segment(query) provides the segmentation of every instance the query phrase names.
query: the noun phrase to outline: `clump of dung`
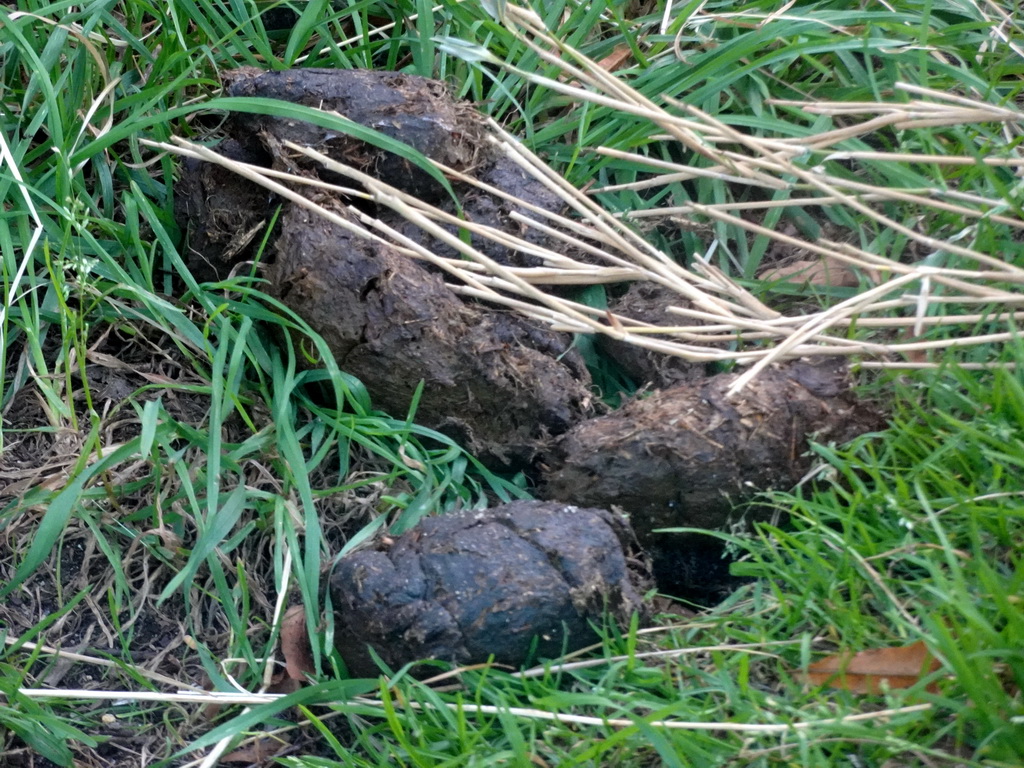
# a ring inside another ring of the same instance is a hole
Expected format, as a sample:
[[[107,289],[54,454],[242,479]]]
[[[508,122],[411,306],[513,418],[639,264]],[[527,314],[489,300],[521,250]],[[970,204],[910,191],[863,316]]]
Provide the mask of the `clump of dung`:
[[[628,513],[641,545],[651,553],[660,589],[687,592],[713,564],[722,572],[720,546],[709,560],[702,551],[711,545],[704,538],[657,532],[666,528],[693,528],[722,531],[736,521],[736,508],[762,490],[793,487],[812,465],[807,440],[842,443],[881,425],[878,410],[854,395],[845,360],[833,358],[784,364],[767,369],[734,396],[727,393],[740,374],[723,374],[657,391],[608,414],[584,421],[557,438],[543,458],[541,497],[607,508],[614,506]]]
[[[381,672],[370,656],[368,646],[392,669],[423,659],[438,659],[458,664],[473,664],[489,660],[517,668],[532,659],[556,657],[596,641],[594,628],[608,617],[626,628],[634,612],[647,613],[641,597],[650,583],[646,564],[635,556],[633,538],[626,519],[606,511],[545,502],[520,501],[486,510],[427,518],[389,545],[352,554],[340,560],[329,584],[336,618],[335,643],[352,676],[373,676]]]
[[[294,204],[283,214],[276,246],[277,258],[267,273],[273,293],[308,322],[326,340],[342,369],[360,379],[370,392],[375,406],[396,415],[406,414],[420,381],[424,385],[416,414],[417,422],[450,434],[491,464],[509,467],[524,466],[548,436],[562,433],[590,411],[589,376],[577,354],[570,349],[571,336],[551,332],[514,313],[491,310],[460,300],[436,274],[382,242],[361,237]],[[338,215],[354,221],[350,213],[337,208]]]

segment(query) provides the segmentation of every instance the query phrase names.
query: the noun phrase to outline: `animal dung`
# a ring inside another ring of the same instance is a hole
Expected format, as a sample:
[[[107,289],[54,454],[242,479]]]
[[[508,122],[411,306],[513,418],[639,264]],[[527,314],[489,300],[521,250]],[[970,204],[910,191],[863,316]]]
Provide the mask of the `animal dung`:
[[[464,663],[491,655],[506,664],[571,648],[607,605],[619,617],[640,606],[623,560],[630,557],[618,512],[627,514],[641,546],[651,556],[658,587],[669,594],[719,596],[735,584],[720,542],[707,536],[661,532],[668,527],[720,531],[734,524],[739,504],[750,519],[765,518],[767,509],[748,504],[758,491],[792,487],[810,469],[809,440],[843,442],[880,425],[877,409],[854,396],[844,360],[795,360],[770,367],[735,395],[728,394],[738,374],[708,375],[708,366],[605,337],[595,343],[636,385],[653,387],[615,411],[596,416],[591,377],[571,334],[552,331],[541,321],[477,300],[445,282],[444,259],[461,259],[460,243],[470,243],[486,259],[511,268],[544,267],[566,248],[558,226],[534,227],[565,209],[565,199],[515,161],[517,152],[470,103],[455,101],[439,81],[392,72],[310,69],[270,72],[244,67],[224,75],[228,95],[279,101],[264,114],[238,114],[223,123],[222,158],[287,173],[288,200],[218,164],[183,163],[176,212],[189,237],[189,265],[200,280],[223,279],[243,261],[259,257],[266,290],[325,340],[340,368],[363,382],[376,409],[404,418],[415,404],[416,423],[444,434],[499,472],[523,472],[549,505],[521,502],[491,511],[425,520],[391,548],[356,553],[341,561],[334,583],[342,630],[338,642],[362,673],[376,669],[361,649],[371,645],[389,665],[422,656]],[[609,311],[654,326],[678,325],[683,298],[659,283],[641,281],[609,288]],[[357,137],[366,134],[301,119],[291,104],[344,116],[443,165],[447,186],[400,152]],[[296,150],[309,147],[361,173],[362,184]],[[408,211],[432,205],[433,228]],[[526,522],[546,532],[543,545]],[[596,603],[579,603],[583,594],[600,597]],[[589,573],[579,585],[570,574]]]
[[[648,566],[638,556],[627,520],[607,511],[550,502],[519,501],[489,509],[427,518],[389,545],[358,551],[339,560],[329,584],[336,618],[335,643],[352,676],[373,676],[381,673],[367,649],[371,649],[392,670],[421,659],[437,659],[463,665],[489,661],[518,668],[533,659],[556,657],[596,641],[595,628],[607,617],[626,628],[634,612],[645,615],[643,595],[650,584]]]
[[[642,543],[657,529],[670,527],[725,528],[735,506],[758,491],[793,486],[811,466],[806,437],[813,434],[818,440],[844,442],[879,425],[877,411],[853,395],[845,361],[834,357],[812,361],[799,361],[768,368],[735,395],[727,394],[740,373],[722,374],[656,391],[606,415],[584,421],[556,439],[543,459],[546,468],[540,493],[546,498],[572,498],[576,503],[605,507],[616,505],[627,511]]]
[[[493,466],[522,467],[532,458],[542,437],[563,432],[588,412],[590,400],[587,369],[571,347],[571,336],[547,331],[516,314],[461,301],[439,276],[380,241],[361,238],[299,206],[289,205],[282,217],[276,247],[278,256],[267,272],[272,292],[308,322],[326,340],[342,369],[360,379],[370,392],[375,406],[394,414],[406,414],[419,382],[424,384],[415,418],[422,424],[449,434]],[[352,216],[339,207],[338,216]]]

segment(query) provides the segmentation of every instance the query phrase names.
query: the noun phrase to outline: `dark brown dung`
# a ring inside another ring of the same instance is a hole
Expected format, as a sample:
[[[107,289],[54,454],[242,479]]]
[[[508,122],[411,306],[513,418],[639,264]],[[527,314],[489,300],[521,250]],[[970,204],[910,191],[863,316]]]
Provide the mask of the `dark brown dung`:
[[[527,218],[550,224],[545,215],[527,208],[523,203],[539,208],[543,213],[560,214],[566,206],[562,199],[525,171],[509,157],[499,156],[479,169],[474,175],[478,180],[516,198],[517,202],[467,183],[455,184],[461,207],[461,219],[491,228],[500,233],[523,239],[530,245],[544,247],[561,254],[566,248],[561,241],[538,229],[513,218],[513,212]],[[469,240],[473,248],[502,265],[516,267],[538,267],[544,264],[544,258],[473,232]],[[391,211],[380,211],[380,218],[391,227],[439,256],[451,258],[460,256],[455,248],[425,233],[417,226]],[[450,215],[460,215],[459,207],[448,197],[433,203],[439,208]],[[444,224],[444,230],[458,237],[458,227]]]
[[[336,113],[408,145],[427,156],[459,171],[468,171],[487,160],[489,151],[483,140],[486,128],[482,117],[470,104],[453,100],[442,82],[394,72],[359,70],[301,69],[267,72],[243,67],[231,74],[228,95],[277,99]],[[277,162],[329,177],[315,161],[279,146],[286,140],[309,147],[422,199],[437,200],[446,195],[442,187],[426,173],[398,155],[382,151],[344,133],[288,118],[243,114],[233,121],[230,132],[246,144],[275,147]]]
[[[287,140],[316,150],[464,220],[497,229],[498,238],[471,234],[471,245],[501,265],[533,267],[543,264],[543,258],[500,241],[507,234],[525,239],[529,244],[564,252],[563,241],[513,218],[513,214],[540,221],[565,210],[564,200],[514,162],[490,135],[484,119],[470,104],[453,100],[441,82],[419,77],[379,71],[306,69],[271,72],[245,67],[224,74],[229,95],[275,99],[337,113],[411,147],[434,160],[478,179],[493,191],[451,178],[454,198],[435,180],[404,158],[344,133],[289,118],[239,113],[224,126],[229,136],[216,150],[229,158],[355,187],[359,186],[284,145]],[[235,264],[252,255],[238,245],[254,227],[269,220],[278,202],[258,186],[219,166],[192,161],[183,164],[177,218],[189,230],[190,265],[199,280],[224,278]],[[440,257],[459,257],[458,251],[387,208],[356,201],[388,225]],[[458,237],[460,228],[446,223],[443,228]]]
[[[645,613],[641,598],[650,581],[645,564],[632,556],[633,538],[625,519],[603,510],[532,501],[520,501],[487,510],[427,518],[388,547],[356,552],[340,560],[329,584],[336,618],[335,643],[352,676],[374,676],[380,672],[367,651],[369,645],[392,670],[421,659],[438,659],[459,664],[483,663],[493,656],[495,662],[518,667],[533,658],[549,658],[581,648],[596,639],[591,623],[600,624],[606,615],[625,627],[634,612]]]
[[[705,378],[707,374],[707,365],[651,350],[601,334],[597,339],[601,349],[610,357],[615,360],[627,375],[639,386],[650,385],[661,388]],[[608,310],[621,316],[658,326],[675,326],[695,323],[691,319],[668,313],[667,307],[685,305],[686,301],[680,294],[654,282],[645,281],[631,284],[625,293],[609,302]]]
[[[760,490],[793,486],[811,466],[806,446],[810,435],[822,442],[843,442],[878,426],[878,413],[852,395],[845,360],[828,359],[815,362],[797,362],[767,369],[734,398],[725,394],[739,374],[725,374],[659,391],[611,413],[579,424],[558,439],[544,461],[547,468],[540,494],[547,499],[572,499],[574,503],[608,508],[615,504],[628,513],[642,544],[654,543],[653,530],[669,527],[725,528],[735,505]]]
[[[201,282],[226,278],[234,265],[252,256],[252,245],[260,243],[273,213],[272,196],[265,188],[222,166],[188,158],[182,164],[175,192],[175,217],[188,234],[187,260],[194,277]],[[231,160],[263,166],[269,162],[265,154],[251,151],[232,138],[218,144],[217,152]]]
[[[576,354],[568,349],[571,338],[536,327],[516,314],[488,310],[461,302],[440,277],[382,243],[359,237],[294,204],[282,214],[276,260],[267,273],[274,293],[325,338],[342,369],[360,379],[371,393],[375,406],[398,416],[407,412],[419,381],[426,382],[416,416],[417,422],[450,434],[493,465],[520,466],[534,455],[538,440],[563,432],[589,412],[588,373]],[[340,216],[352,215],[335,205]],[[319,201],[331,207],[330,198]]]

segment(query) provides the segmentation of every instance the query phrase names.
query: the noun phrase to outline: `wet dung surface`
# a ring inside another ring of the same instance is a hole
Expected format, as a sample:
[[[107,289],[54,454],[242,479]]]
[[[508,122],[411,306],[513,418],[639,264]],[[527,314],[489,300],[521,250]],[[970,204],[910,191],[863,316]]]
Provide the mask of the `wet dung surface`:
[[[546,224],[545,214],[531,210],[525,203],[551,214],[561,213],[565,207],[563,200],[531,176],[510,158],[499,155],[477,170],[475,175],[478,180],[516,198],[518,202],[466,183],[455,184],[462,211],[449,196],[433,203],[444,212],[524,240],[529,245],[559,252],[564,247],[558,239],[512,217],[513,213]],[[516,267],[538,267],[544,265],[543,257],[475,233],[470,233],[470,245],[487,257],[505,266]],[[419,243],[436,255],[447,258],[458,258],[460,254],[455,248],[425,233],[415,225],[388,210],[379,212],[381,219],[400,233]],[[453,235],[459,236],[459,228],[444,224],[444,229]]]
[[[631,533],[625,520],[606,511],[552,503],[521,501],[482,511],[427,518],[387,548],[359,551],[340,560],[329,584],[336,617],[336,646],[353,676],[374,676],[380,672],[366,649],[367,644],[393,669],[419,659],[438,659],[461,664],[482,663],[493,655],[495,662],[517,667],[535,658],[551,658],[594,642],[591,621],[599,625],[606,613],[624,627],[634,612],[645,613],[641,597],[650,580],[644,563],[634,556]]]

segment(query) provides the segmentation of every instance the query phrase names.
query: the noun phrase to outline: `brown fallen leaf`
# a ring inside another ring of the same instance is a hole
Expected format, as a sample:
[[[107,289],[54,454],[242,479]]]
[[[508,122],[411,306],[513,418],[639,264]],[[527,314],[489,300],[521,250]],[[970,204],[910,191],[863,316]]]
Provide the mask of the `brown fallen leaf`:
[[[923,349],[916,350],[908,350],[903,353],[908,362],[917,363],[927,362],[929,358],[928,351]],[[901,332],[898,337],[900,340],[909,343],[924,341],[927,340],[919,336],[915,335],[912,328],[908,327]]]
[[[932,655],[922,640],[907,646],[867,650],[855,653],[845,652],[828,657],[809,666],[806,673],[801,673],[797,678],[810,685],[826,685],[832,688],[858,693],[873,694],[882,691],[883,683],[890,689],[903,689],[912,687],[924,677],[939,668],[940,662]],[[933,682],[926,687],[929,692],[938,692]]]
[[[215,702],[202,706],[199,710],[199,717],[204,720],[211,721],[219,714],[223,705]],[[214,689],[213,683],[207,675],[203,674],[201,679],[198,683],[203,690],[211,693]],[[191,638],[186,637],[186,646],[188,643]]]
[[[653,614],[668,614],[687,619],[695,618],[698,614],[688,608],[682,603],[675,600],[658,595],[653,598],[651,605]]]
[[[286,671],[275,675],[271,679],[270,685],[266,688],[265,692],[271,694],[276,694],[287,695],[297,691],[303,686],[303,681],[292,678]]]
[[[613,52],[596,62],[598,66],[609,72],[615,71],[623,67],[632,56],[632,52],[628,44],[619,44],[614,47]]]
[[[626,44],[620,44],[615,46],[610,54],[595,62],[597,66],[603,69],[607,72],[613,72],[622,68],[631,62],[633,56],[631,48]],[[566,82],[579,86],[580,84],[577,79],[568,77],[561,73],[558,77],[559,81]]]
[[[259,766],[271,766],[274,758],[283,755],[290,746],[286,741],[267,738],[260,738],[224,756],[219,759],[221,763],[240,763]]]
[[[306,627],[306,621],[304,607],[299,604],[288,609],[281,622],[280,640],[281,652],[285,662],[289,678],[305,682],[309,675],[315,674],[315,668],[309,639]]]
[[[818,260],[803,260],[794,262],[785,266],[765,270],[757,275],[758,279],[768,281],[784,281],[789,283],[804,284],[826,287],[855,287],[859,285],[859,279],[852,269],[836,259],[826,258]]]

